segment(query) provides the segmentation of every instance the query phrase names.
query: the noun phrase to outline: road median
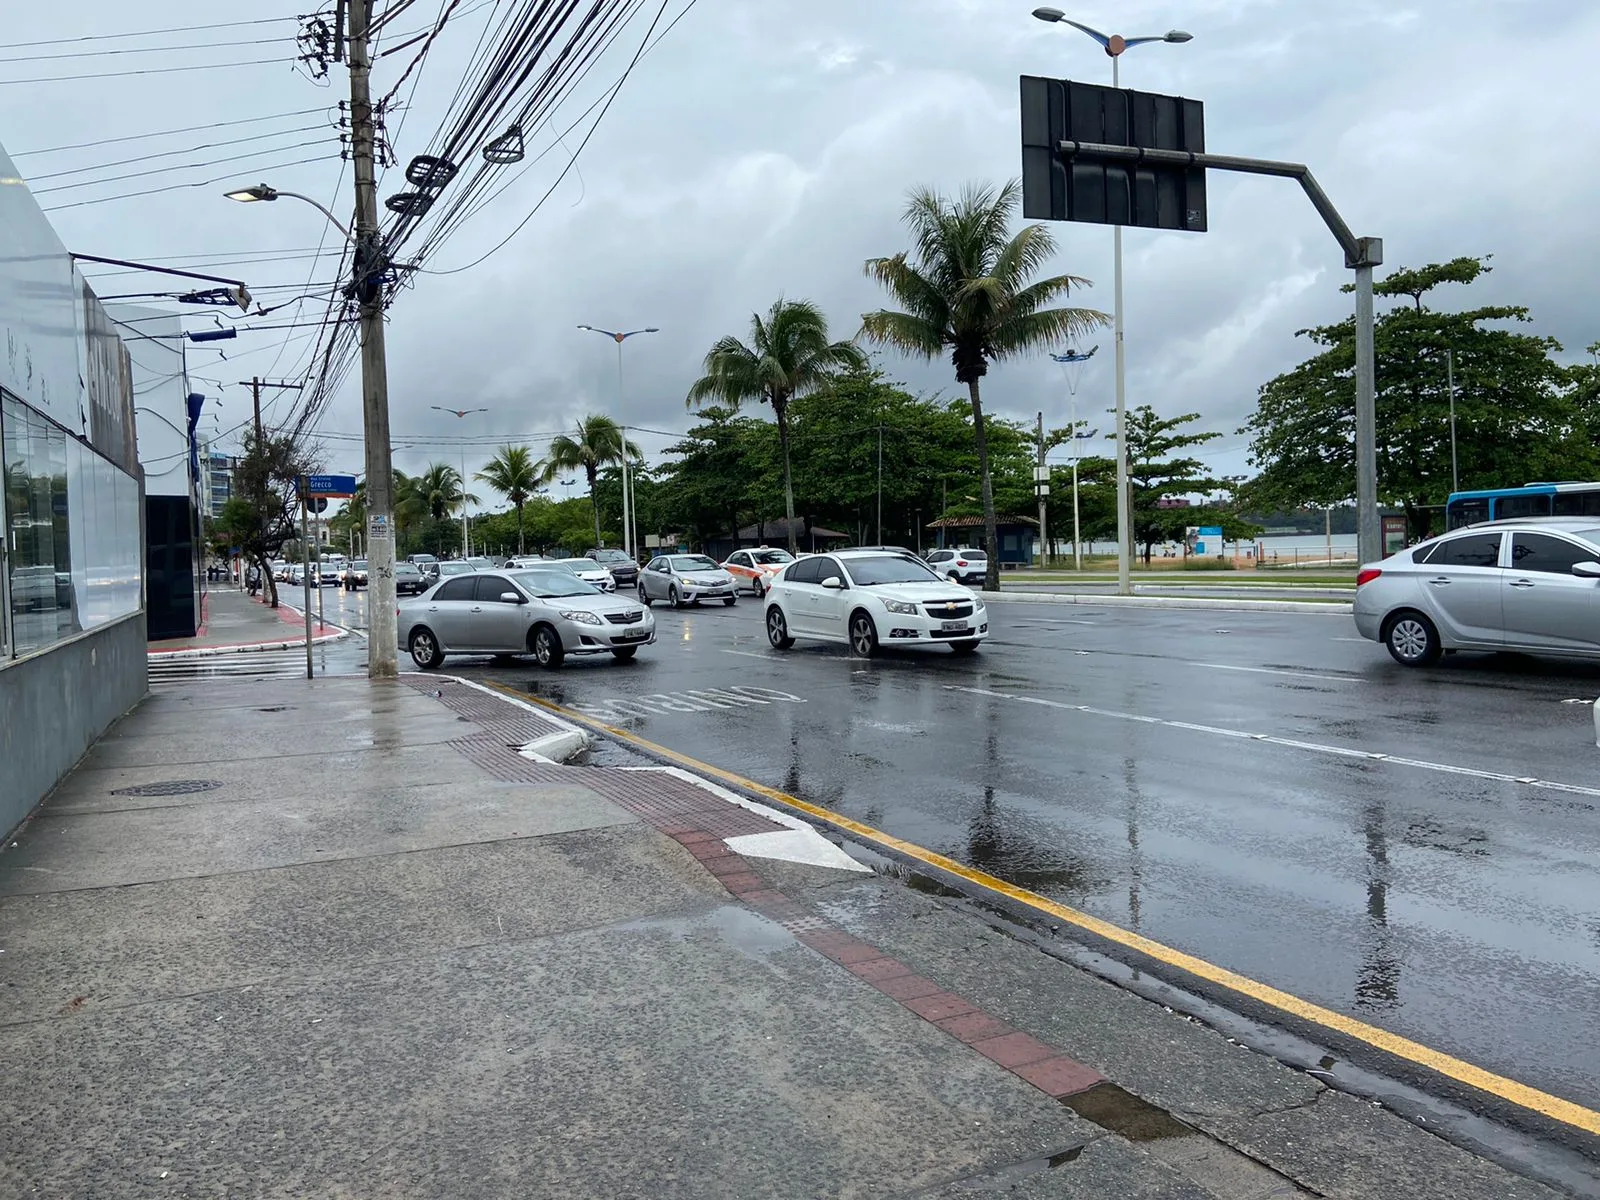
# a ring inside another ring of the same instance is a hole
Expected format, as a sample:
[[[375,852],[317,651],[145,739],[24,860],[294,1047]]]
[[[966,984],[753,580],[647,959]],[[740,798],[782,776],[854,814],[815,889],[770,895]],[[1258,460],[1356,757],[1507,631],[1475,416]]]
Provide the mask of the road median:
[[[1011,590],[993,591],[984,590],[980,593],[986,602],[1057,605],[1091,605],[1103,607],[1162,608],[1199,610],[1203,609],[1338,615],[1350,615],[1353,603],[1345,601],[1256,599],[1252,598],[1171,596],[1122,596],[1097,592],[1028,592]]]

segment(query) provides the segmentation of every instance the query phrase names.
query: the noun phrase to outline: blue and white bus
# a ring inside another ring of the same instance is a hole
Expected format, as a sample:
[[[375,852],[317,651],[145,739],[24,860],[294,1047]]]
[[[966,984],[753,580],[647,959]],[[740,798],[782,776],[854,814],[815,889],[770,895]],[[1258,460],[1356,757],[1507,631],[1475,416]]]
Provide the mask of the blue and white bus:
[[[1600,516],[1600,483],[1580,482],[1534,483],[1520,487],[1457,492],[1450,495],[1446,507],[1446,529],[1451,530],[1486,521],[1545,516]]]

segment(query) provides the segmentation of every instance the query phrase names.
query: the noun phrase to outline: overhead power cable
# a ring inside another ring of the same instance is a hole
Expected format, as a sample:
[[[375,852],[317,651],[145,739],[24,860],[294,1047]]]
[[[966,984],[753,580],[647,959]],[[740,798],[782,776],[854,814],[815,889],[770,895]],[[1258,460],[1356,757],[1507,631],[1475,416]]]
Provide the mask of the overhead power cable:
[[[311,131],[320,128],[316,123],[240,138],[231,138],[223,142],[205,143],[180,149],[162,151],[81,167],[40,174],[28,174],[29,187],[44,180],[96,171],[216,148],[228,147]],[[261,148],[256,153],[273,152],[272,148]],[[181,170],[183,165],[179,164],[165,169]]]
[[[6,58],[0,58],[0,63],[38,62],[117,55],[167,53],[195,50],[206,50],[242,46],[283,44],[283,38],[268,38],[202,43],[192,43],[143,47],[125,47]]]
[[[220,164],[257,158],[264,152],[260,149],[239,154],[187,163],[171,164],[146,170],[63,184],[41,189],[31,189],[35,196],[48,195],[59,191],[98,186],[131,179],[144,178],[154,175],[163,175],[182,170],[201,169]],[[324,136],[282,146],[271,147],[269,153],[282,153],[322,144],[327,140]]]
[[[156,36],[175,33],[190,33],[202,31],[274,24],[286,21],[299,21],[299,17],[286,14],[276,17],[203,25],[188,25],[181,27],[92,35],[83,35],[72,37],[10,43],[8,48],[25,48],[39,46],[72,44],[129,38]]]
[[[35,150],[9,152],[12,158],[22,158],[131,141],[277,120],[328,112],[332,106],[320,106],[311,108],[272,115],[209,123],[195,126],[126,135],[87,142]]]
[[[290,60],[285,58],[268,58],[270,59],[223,63],[207,63],[168,67],[138,69],[112,72],[96,72],[83,74],[22,78],[0,78],[0,85],[36,84],[94,79],[106,79],[148,75],[227,69],[260,65],[290,65]]]
[[[129,192],[123,192],[113,195],[44,207],[43,211],[50,212],[180,190],[211,186],[232,178],[235,173],[231,172],[225,175],[203,180]],[[263,173],[315,162],[327,162],[327,155],[316,155],[288,162],[261,167]]]

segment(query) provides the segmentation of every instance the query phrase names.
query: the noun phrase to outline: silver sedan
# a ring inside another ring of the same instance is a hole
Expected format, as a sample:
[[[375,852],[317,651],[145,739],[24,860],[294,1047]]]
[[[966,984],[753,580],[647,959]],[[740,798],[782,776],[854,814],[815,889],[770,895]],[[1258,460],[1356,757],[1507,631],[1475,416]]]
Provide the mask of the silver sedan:
[[[1421,544],[1361,569],[1353,608],[1356,627],[1363,636],[1383,643],[1398,662],[1408,666],[1428,666],[1444,653],[1459,650],[1504,651],[1600,658],[1600,523],[1594,517],[1517,519],[1473,526]]]
[[[657,555],[639,575],[638,588],[639,599],[647,606],[659,598],[676,608],[706,600],[720,600],[726,607],[736,604],[735,580],[720,564],[706,555],[690,554]]]
[[[557,566],[506,572],[479,571],[446,579],[415,600],[399,605],[398,638],[419,667],[430,670],[441,666],[448,654],[489,654],[504,658],[530,653],[542,667],[558,668],[568,654],[610,653],[619,660],[632,659],[640,646],[655,642],[656,633],[653,615],[635,600],[608,595]]]

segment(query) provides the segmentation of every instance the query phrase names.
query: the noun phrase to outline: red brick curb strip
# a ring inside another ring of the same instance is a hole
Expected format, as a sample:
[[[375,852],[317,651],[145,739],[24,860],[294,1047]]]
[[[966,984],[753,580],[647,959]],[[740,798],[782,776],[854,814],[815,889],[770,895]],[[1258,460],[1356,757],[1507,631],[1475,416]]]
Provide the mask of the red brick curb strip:
[[[805,945],[834,962],[912,1012],[1046,1094],[1060,1100],[1107,1082],[1098,1071],[982,1012],[964,998],[913,972],[911,968],[871,945],[809,913],[783,893],[767,887],[748,863],[713,835],[680,824],[661,829],[680,843],[736,898],[784,925]]]

